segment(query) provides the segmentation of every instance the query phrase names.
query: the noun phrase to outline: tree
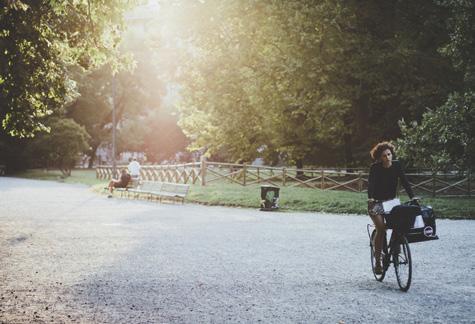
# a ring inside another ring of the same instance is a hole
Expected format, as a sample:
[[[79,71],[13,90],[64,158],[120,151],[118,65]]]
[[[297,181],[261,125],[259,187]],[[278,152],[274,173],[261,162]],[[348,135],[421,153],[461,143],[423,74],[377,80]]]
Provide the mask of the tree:
[[[91,137],[91,150],[87,153],[90,157],[88,167],[92,167],[96,150],[103,142],[110,142],[112,127],[112,104],[114,100],[116,117],[116,127],[120,133],[122,129],[126,130],[132,127],[140,128],[142,123],[141,118],[151,109],[157,109],[160,105],[161,91],[157,90],[159,82],[147,84],[143,79],[149,76],[155,70],[151,69],[147,72],[138,68],[122,71],[114,76],[110,66],[104,66],[87,74],[82,74],[78,81],[78,89],[80,96],[66,108],[66,115],[85,127]],[[128,150],[135,148],[137,139],[129,135],[123,137],[119,149]],[[113,82],[115,82],[115,97],[113,93]],[[138,62],[139,66],[143,62]]]
[[[160,76],[160,72],[166,69],[169,60],[165,60],[161,54],[164,47],[159,34],[159,25],[155,25],[149,14],[143,13],[148,6],[137,8],[134,16],[139,18],[139,23],[132,23],[128,30],[124,33],[120,48],[121,53],[130,55],[133,61],[129,68],[118,73],[115,77],[115,97],[113,98],[112,88],[113,72],[107,65],[87,74],[82,74],[78,81],[78,92],[81,94],[74,103],[67,108],[67,115],[86,127],[92,138],[91,143],[90,168],[94,160],[94,154],[98,146],[104,142],[110,142],[112,126],[112,99],[116,106],[117,152],[126,151],[145,151],[150,161],[158,161],[173,155],[178,151],[183,149],[183,134],[176,124],[176,118],[170,118],[165,106],[162,101],[166,93],[165,85]]]
[[[182,106],[180,124],[193,141],[190,148],[194,150],[206,149],[209,155],[224,153],[232,160],[251,160],[259,154],[275,160],[276,155],[289,156],[290,160],[303,158],[312,149],[315,138],[320,139],[323,132],[315,133],[315,128],[326,123],[332,123],[337,115],[332,109],[339,103],[337,99],[328,98],[318,90],[318,85],[325,80],[318,73],[324,68],[320,59],[309,57],[318,44],[310,46],[317,36],[311,35],[310,18],[295,13],[296,2],[281,5],[265,1],[258,4],[247,2],[216,2],[210,1],[202,4],[185,4],[186,9],[175,11],[200,18],[184,24],[180,19],[177,25],[182,27],[182,42],[192,39],[189,47],[178,46],[181,51],[181,62],[186,62],[179,67],[177,81],[181,87]],[[301,42],[305,31],[308,40]]]
[[[71,119],[64,119],[54,118],[49,121],[48,126],[52,132],[39,134],[29,145],[27,149],[30,156],[30,160],[37,166],[52,168],[59,168],[64,176],[70,176],[71,170],[75,165],[81,155],[90,149],[88,142],[90,138],[85,129]]]
[[[192,141],[190,148],[194,150],[207,150],[208,154],[226,151],[230,160],[251,160],[258,155],[273,157],[278,156],[298,165],[332,163],[344,164],[350,166],[367,160],[367,151],[372,143],[381,139],[394,139],[399,135],[398,120],[402,118],[419,119],[425,106],[440,104],[459,79],[447,59],[436,51],[447,38],[444,23],[445,11],[431,1],[368,2],[350,1],[260,1],[211,1],[190,3],[185,1],[177,12],[181,15],[171,30],[179,30],[181,37],[176,48],[182,63],[174,80],[182,86],[181,125]],[[200,17],[189,22],[185,16]],[[165,14],[172,16],[171,12],[164,10]]]
[[[424,114],[420,125],[416,122],[408,124],[402,120],[400,124],[402,133],[402,137],[398,140],[400,156],[413,166],[423,168],[428,168],[433,171],[448,170],[455,168],[462,170],[473,169],[475,164],[475,95],[472,93],[463,96],[456,93],[451,95],[445,104],[433,110],[429,110]]]
[[[134,2],[121,0],[110,0],[95,2],[84,0],[71,2],[66,0],[54,1],[19,0],[13,1],[3,0],[0,12],[0,91],[0,117],[2,130],[11,136],[22,137],[31,137],[37,132],[46,130],[45,122],[48,116],[73,99],[74,95],[75,83],[68,75],[68,68],[76,64],[86,70],[100,66],[108,62],[114,66],[118,66],[117,44],[120,38],[119,32],[122,28],[122,12]]]
[[[440,48],[441,53],[451,59],[455,70],[460,71],[463,77],[462,85],[452,90],[456,90],[449,95],[447,100],[443,105],[427,111],[423,116],[421,123],[406,123],[403,119],[400,123],[402,137],[398,140],[401,156],[414,166],[428,168],[435,171],[457,168],[461,170],[473,169],[475,165],[475,61],[473,57],[475,50],[475,4],[470,1],[456,0],[450,1],[436,1],[442,6],[450,10],[450,15],[446,18],[447,26],[450,36],[450,40]]]
[[[186,147],[189,142],[177,124],[178,118],[176,114],[168,109],[162,109],[160,110],[150,111],[148,115],[144,117],[140,124],[143,127],[147,130],[144,135],[141,150],[145,152],[148,160],[151,161],[157,162],[165,160],[174,160],[176,153],[185,151]]]

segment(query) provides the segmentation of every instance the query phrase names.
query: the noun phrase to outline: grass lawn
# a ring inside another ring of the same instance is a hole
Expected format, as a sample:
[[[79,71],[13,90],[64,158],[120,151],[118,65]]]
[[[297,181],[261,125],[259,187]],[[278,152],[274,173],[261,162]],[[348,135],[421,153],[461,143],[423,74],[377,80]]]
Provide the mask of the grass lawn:
[[[367,214],[366,207],[366,194],[340,191],[325,191],[321,190],[290,187],[282,187],[280,191],[280,203],[281,211],[303,211],[354,214]],[[244,187],[237,184],[227,183],[213,183],[204,187],[200,185],[191,185],[187,201],[201,204],[259,208],[260,200],[260,185],[252,185]],[[475,197],[453,198],[437,198],[423,197],[423,203],[433,207],[438,217],[444,218],[463,219],[461,218],[475,219]],[[94,190],[100,192],[107,183],[107,180],[99,180],[95,178],[95,170],[74,169],[71,176],[63,179],[60,171],[31,170],[14,175],[25,178],[59,181],[69,183],[82,183],[92,186]],[[407,196],[401,196],[401,201],[407,200]]]
[[[12,176],[23,178],[42,180],[46,180],[63,182],[68,183],[76,183],[85,184],[90,186],[107,182],[104,180],[100,180],[96,179],[95,170],[84,169],[80,169],[72,170],[71,176],[64,178],[60,170],[31,169],[20,173],[14,174]]]
[[[307,211],[352,214],[367,214],[367,194],[341,191],[325,191],[317,189],[311,189],[286,187],[282,187],[280,191],[280,208],[284,211]],[[205,204],[216,205],[239,206],[255,208],[259,208],[260,198],[260,185],[253,185],[244,187],[236,184],[226,183],[217,183],[203,187],[199,185],[193,185],[190,190],[187,200]],[[469,198],[437,198],[423,197],[423,204],[433,206],[437,216],[441,218],[447,218],[460,219],[464,218],[475,219],[475,197]],[[401,201],[409,200],[407,196],[400,196]]]

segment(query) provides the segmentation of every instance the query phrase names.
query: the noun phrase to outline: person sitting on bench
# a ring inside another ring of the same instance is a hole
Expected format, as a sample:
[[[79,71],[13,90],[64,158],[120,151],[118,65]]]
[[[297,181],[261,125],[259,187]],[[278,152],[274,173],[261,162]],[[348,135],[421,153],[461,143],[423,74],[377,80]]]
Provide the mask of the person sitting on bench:
[[[129,160],[128,170],[130,175],[134,180],[138,180],[140,176],[140,169],[141,167],[139,163],[136,158],[130,159]]]
[[[120,179],[113,179],[110,181],[108,186],[109,192],[108,198],[112,198],[113,189],[116,188],[126,188],[131,178],[130,174],[128,173],[126,169],[122,169]]]

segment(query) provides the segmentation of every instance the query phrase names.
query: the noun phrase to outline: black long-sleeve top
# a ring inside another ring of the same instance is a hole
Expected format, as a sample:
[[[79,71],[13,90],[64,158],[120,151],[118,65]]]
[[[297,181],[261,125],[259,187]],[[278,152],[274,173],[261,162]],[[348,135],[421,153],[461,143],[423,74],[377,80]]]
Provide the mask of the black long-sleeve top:
[[[391,167],[387,168],[383,167],[382,162],[372,164],[369,173],[368,194],[368,198],[372,198],[376,200],[387,200],[395,198],[397,189],[398,179],[400,180],[402,185],[410,198],[414,197],[413,192],[399,161],[395,160],[392,163]]]

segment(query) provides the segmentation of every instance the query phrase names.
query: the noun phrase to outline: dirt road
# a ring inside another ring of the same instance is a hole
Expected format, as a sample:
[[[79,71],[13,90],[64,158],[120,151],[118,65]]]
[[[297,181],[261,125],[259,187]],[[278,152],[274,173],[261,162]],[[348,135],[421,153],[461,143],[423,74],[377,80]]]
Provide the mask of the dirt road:
[[[474,321],[475,279],[474,242],[475,222],[467,220],[438,220],[439,241],[411,244],[414,263],[413,285],[408,293],[399,292],[392,269],[383,283],[375,281],[370,271],[368,239],[365,228],[369,218],[361,215],[341,215],[306,213],[266,213],[255,210],[185,205],[161,204],[104,197],[91,192],[84,186],[0,177],[0,322],[5,323],[236,323],[399,323],[469,323]]]

